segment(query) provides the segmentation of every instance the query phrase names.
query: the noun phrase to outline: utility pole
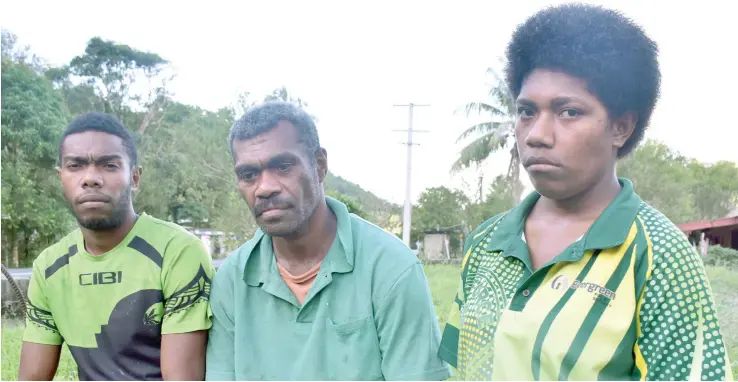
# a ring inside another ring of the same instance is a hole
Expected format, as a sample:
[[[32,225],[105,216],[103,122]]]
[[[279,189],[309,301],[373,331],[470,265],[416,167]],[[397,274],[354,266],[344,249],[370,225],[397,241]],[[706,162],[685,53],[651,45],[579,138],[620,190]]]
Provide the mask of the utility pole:
[[[431,106],[429,105],[420,105],[412,103],[404,105],[393,105],[396,107],[409,107],[409,124],[407,130],[394,130],[397,131],[407,131],[407,142],[402,143],[407,145],[407,157],[406,180],[406,191],[404,207],[403,222],[403,242],[410,248],[410,242],[411,220],[412,211],[411,188],[412,160],[412,146],[416,144],[413,141],[413,133],[422,132],[428,132],[424,130],[413,130],[413,119],[414,107],[418,107]]]

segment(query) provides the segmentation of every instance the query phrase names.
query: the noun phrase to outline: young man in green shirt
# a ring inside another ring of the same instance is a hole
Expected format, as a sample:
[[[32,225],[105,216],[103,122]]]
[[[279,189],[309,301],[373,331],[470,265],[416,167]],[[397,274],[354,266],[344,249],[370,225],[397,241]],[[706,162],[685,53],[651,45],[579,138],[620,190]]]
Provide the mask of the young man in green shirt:
[[[212,296],[213,325],[208,343],[206,380],[442,380],[450,375],[448,367],[437,354],[440,332],[428,284],[418,258],[397,238],[349,212],[344,204],[325,196],[322,184],[327,174],[327,152],[320,146],[315,124],[307,113],[297,106],[282,102],[270,102],[250,109],[231,129],[230,144],[239,188],[260,228],[253,237],[225,260],[214,278]]]
[[[732,378],[711,291],[700,256],[674,224],[638,197],[630,181],[616,177],[616,161],[631,152],[642,139],[659,92],[660,77],[656,46],[639,27],[618,13],[590,5],[564,5],[543,10],[518,27],[507,49],[506,81],[518,107],[515,136],[520,156],[535,189],[520,205],[485,222],[472,233],[466,243],[461,280],[439,354],[458,370],[459,378],[477,380],[719,380]]]
[[[214,272],[209,256],[199,239],[178,226],[144,214],[139,216],[134,212],[131,196],[140,184],[142,170],[138,163],[135,143],[125,127],[113,115],[90,113],[77,118],[65,129],[60,145],[60,166],[58,170],[64,195],[80,227],[42,252],[34,262],[28,293],[29,306],[19,371],[19,380],[52,380],[57,369],[62,343],[66,343],[77,364],[79,380],[204,380],[207,331],[211,326],[208,300],[211,280]]]

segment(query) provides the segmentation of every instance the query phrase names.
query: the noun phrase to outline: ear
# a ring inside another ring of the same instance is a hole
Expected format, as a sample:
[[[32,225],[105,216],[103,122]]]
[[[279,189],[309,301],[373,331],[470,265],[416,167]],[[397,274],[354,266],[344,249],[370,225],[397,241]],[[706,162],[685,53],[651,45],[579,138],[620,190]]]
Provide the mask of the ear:
[[[613,141],[613,146],[617,149],[622,148],[634,131],[637,120],[636,114],[632,112],[628,112],[616,120],[614,122],[612,127]]]
[[[142,174],[143,170],[141,166],[137,166],[132,169],[131,176],[131,181],[132,183],[131,188],[133,191],[137,191],[139,187]]]
[[[328,169],[327,160],[327,151],[321,147],[316,153],[316,162],[319,180],[322,184],[327,176]]]

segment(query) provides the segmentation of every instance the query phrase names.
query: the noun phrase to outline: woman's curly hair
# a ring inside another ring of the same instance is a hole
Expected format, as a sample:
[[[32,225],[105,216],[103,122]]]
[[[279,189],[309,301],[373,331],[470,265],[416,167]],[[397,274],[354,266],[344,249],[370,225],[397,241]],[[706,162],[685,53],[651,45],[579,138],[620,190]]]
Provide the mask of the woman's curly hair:
[[[524,79],[533,71],[538,68],[560,71],[585,80],[591,93],[597,97],[605,106],[611,119],[617,118],[628,112],[634,112],[636,116],[636,125],[632,135],[618,153],[619,158],[630,153],[642,139],[659,95],[661,76],[657,59],[658,47],[639,26],[619,12],[592,5],[568,4],[548,8],[537,13],[518,26],[506,50],[507,65],[505,71],[505,79],[514,99],[519,96]]]

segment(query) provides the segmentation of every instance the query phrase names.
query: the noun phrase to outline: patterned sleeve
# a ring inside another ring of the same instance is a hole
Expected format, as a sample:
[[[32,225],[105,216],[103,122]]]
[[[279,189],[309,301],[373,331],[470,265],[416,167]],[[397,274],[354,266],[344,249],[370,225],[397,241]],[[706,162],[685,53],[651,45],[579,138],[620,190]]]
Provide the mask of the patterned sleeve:
[[[163,262],[163,281],[164,313],[162,323],[162,334],[183,333],[202,330],[208,330],[211,326],[211,311],[209,305],[211,283],[214,273],[214,269],[209,255],[201,241],[194,236],[185,240],[181,240],[182,244],[174,243],[167,249]]]
[[[34,262],[32,276],[30,280],[28,289],[26,327],[23,338],[24,342],[29,342],[50,345],[61,345],[64,341],[56,326],[49,303],[48,291],[46,287],[45,276],[41,269],[42,265],[39,260]],[[43,255],[38,259],[44,259]]]
[[[648,254],[650,275],[638,305],[638,336],[635,348],[636,371],[641,380],[732,380],[732,373],[718,319],[711,287],[701,258],[679,230],[655,219],[656,229],[651,239],[653,251]]]

